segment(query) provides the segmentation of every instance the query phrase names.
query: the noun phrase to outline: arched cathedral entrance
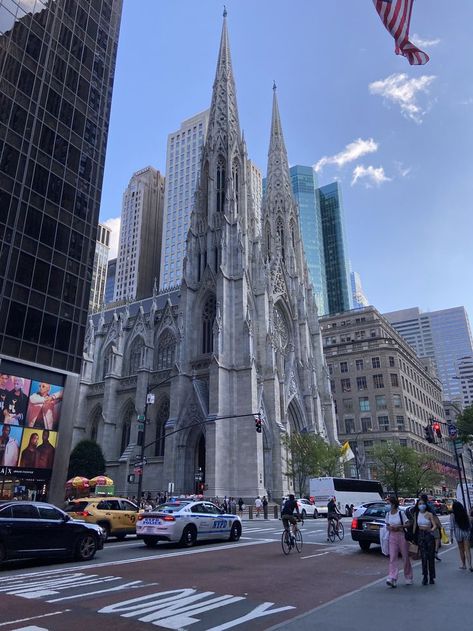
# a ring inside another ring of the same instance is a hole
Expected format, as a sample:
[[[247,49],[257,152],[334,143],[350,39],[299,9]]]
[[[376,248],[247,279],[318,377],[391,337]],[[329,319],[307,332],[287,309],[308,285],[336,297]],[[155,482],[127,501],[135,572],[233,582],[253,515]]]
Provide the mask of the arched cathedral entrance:
[[[202,433],[198,442],[196,450],[196,455],[195,459],[196,463],[195,478],[195,493],[200,494],[204,492],[205,486],[205,471],[206,453],[205,449],[206,447],[204,434]]]

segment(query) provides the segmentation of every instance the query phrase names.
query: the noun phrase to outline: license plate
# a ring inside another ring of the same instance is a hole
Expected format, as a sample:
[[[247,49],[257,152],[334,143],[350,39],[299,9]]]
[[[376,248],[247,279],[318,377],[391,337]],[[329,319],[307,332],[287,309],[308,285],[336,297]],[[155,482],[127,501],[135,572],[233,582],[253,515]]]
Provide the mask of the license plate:
[[[142,525],[146,526],[151,525],[159,525],[161,524],[161,520],[157,518],[146,518],[142,520]]]
[[[370,530],[375,530],[375,531],[380,529],[380,525],[378,524],[368,524],[367,528]]]

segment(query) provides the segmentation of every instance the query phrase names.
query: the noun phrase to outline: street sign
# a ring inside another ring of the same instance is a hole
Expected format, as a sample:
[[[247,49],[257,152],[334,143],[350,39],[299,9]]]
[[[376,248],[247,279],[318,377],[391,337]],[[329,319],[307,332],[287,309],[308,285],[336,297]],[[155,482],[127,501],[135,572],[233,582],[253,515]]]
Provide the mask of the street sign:
[[[458,431],[458,429],[456,425],[452,424],[448,424],[448,433],[451,438],[456,438]]]
[[[155,394],[151,393],[149,394],[147,394],[147,401],[146,399],[147,404],[154,404],[155,402]]]
[[[461,449],[463,446],[463,441],[459,439],[455,439],[454,444],[455,442],[455,446],[457,449]]]
[[[143,431],[144,429],[144,423],[140,422],[138,422],[138,426],[137,427],[138,431]]]
[[[144,422],[145,420],[145,415],[138,415],[137,417],[137,421],[140,422]]]

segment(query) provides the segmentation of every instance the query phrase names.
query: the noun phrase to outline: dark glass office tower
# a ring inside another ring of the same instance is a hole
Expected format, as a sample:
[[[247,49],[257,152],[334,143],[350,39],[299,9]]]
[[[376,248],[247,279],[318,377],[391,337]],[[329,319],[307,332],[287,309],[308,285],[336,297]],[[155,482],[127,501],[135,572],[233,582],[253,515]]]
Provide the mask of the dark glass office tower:
[[[88,306],[104,166],[122,0],[0,0],[0,355],[74,373],[79,373]]]

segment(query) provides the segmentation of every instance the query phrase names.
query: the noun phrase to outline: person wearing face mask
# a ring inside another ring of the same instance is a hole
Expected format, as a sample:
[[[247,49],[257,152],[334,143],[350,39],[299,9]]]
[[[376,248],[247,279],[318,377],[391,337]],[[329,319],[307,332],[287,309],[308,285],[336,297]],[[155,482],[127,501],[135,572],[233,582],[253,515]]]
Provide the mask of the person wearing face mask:
[[[413,584],[413,573],[411,564],[408,553],[408,543],[405,538],[404,532],[404,528],[408,521],[405,515],[403,515],[399,509],[399,501],[395,496],[391,496],[388,500],[390,504],[390,509],[387,513],[385,519],[387,528],[389,532],[389,575],[386,584],[394,589],[397,585],[399,569],[398,557],[400,552],[402,557],[404,566],[404,577],[407,585]]]
[[[433,514],[429,511],[426,502],[422,500],[418,500],[414,514],[414,532],[418,531],[418,543],[422,561],[423,585],[431,584],[435,584],[435,539],[433,533],[436,527],[436,525]]]

